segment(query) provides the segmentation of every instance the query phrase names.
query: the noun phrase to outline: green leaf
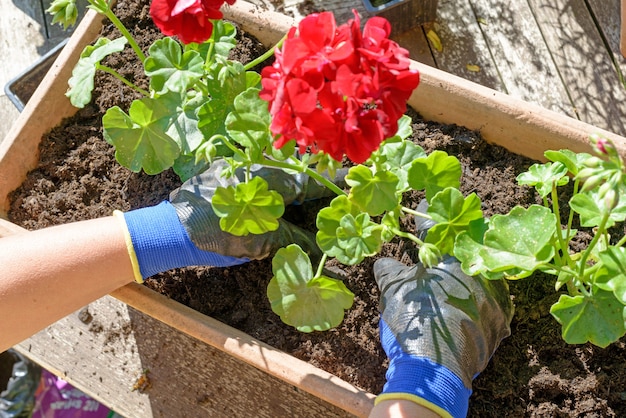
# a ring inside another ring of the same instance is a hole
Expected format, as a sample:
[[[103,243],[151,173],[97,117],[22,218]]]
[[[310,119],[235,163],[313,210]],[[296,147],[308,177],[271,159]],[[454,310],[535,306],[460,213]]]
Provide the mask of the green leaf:
[[[270,143],[266,146],[265,151],[268,154],[274,159],[279,161],[283,161],[295,155],[297,144],[295,140],[290,140],[279,149],[277,149]],[[316,165],[316,170],[320,170],[323,168]]]
[[[358,165],[350,168],[345,179],[347,184],[352,187],[349,194],[349,199],[355,203],[372,216],[377,216],[388,210],[394,209],[398,204],[401,196],[397,191],[398,177],[390,172],[378,172],[374,174],[368,167],[362,165]]]
[[[382,144],[378,151],[386,159],[382,166],[397,176],[399,180],[398,191],[405,191],[409,189],[408,176],[408,172],[412,164],[416,159],[426,157],[426,154],[422,147],[410,141],[402,141],[396,142],[387,140]]]
[[[94,86],[94,79],[97,67],[101,60],[113,53],[122,51],[128,41],[123,37],[111,41],[106,38],[99,38],[95,44],[86,46],[80,56],[80,58],[73,70],[72,75],[68,82],[69,88],[66,94],[73,106],[81,108],[91,102],[91,96]]]
[[[184,51],[197,51],[201,56],[204,63],[212,63],[219,60],[224,61],[228,59],[230,51],[236,46],[237,42],[236,38],[237,32],[235,26],[229,22],[220,19],[218,20],[211,20],[213,27],[212,35],[208,40],[201,44],[195,43],[184,45]]]
[[[167,108],[157,100],[149,98],[136,100],[131,104],[128,115],[116,106],[108,109],[102,119],[104,138],[116,148],[116,158],[120,164],[137,173],[142,169],[148,174],[157,174],[172,166],[175,160],[180,155],[180,147],[178,143],[165,133],[170,122],[171,117]]]
[[[571,198],[569,203],[571,208],[580,216],[581,225],[585,227],[595,227],[600,225],[601,221],[608,211],[610,214],[605,228],[610,228],[617,222],[623,222],[626,218],[626,199],[621,195],[617,206],[612,209],[606,208],[605,201],[598,196],[599,189],[595,189],[584,193],[578,193]]]
[[[337,237],[337,231],[340,226],[340,222],[344,215],[350,214],[354,217],[361,213],[359,207],[351,202],[346,195],[341,195],[333,199],[328,207],[326,207],[319,211],[316,220],[316,225],[318,229],[316,236],[316,240],[319,246],[328,256],[333,257],[343,253],[343,250],[339,244]]]
[[[400,230],[400,225],[401,207],[399,206],[393,210],[387,211],[383,216],[381,222],[383,229],[382,237],[385,242],[389,242],[397,236],[395,231]]]
[[[247,89],[246,75],[242,64],[235,62],[229,62],[225,64],[216,64],[212,66],[208,77],[207,84],[211,98],[198,109],[198,125],[205,137],[209,138],[216,134],[226,134],[225,120],[227,115],[234,110],[234,102],[236,97],[241,93]],[[266,102],[263,106],[267,107]]]
[[[523,185],[534,186],[539,194],[543,198],[551,193],[553,185],[560,186],[567,184],[569,180],[567,176],[568,169],[565,164],[558,162],[554,163],[534,164],[527,171],[522,173],[517,176],[517,180],[518,184]]]
[[[616,341],[625,334],[624,307],[615,297],[613,293],[598,289],[592,297],[561,295],[557,303],[552,306],[550,312],[562,326],[562,337],[569,344],[581,344],[589,342],[603,348]]]
[[[488,229],[484,235],[482,244],[476,241],[476,236],[471,236],[466,232],[461,233],[456,239],[454,252],[456,257],[461,261],[463,270],[468,274],[473,275],[480,273],[499,272],[509,272],[514,269],[519,269],[530,272],[551,261],[554,255],[554,250],[551,243],[556,233],[556,217],[549,209],[539,205],[532,205],[527,209],[520,207],[515,207],[508,215],[495,215],[490,219]]]
[[[598,287],[604,290],[613,292],[615,296],[622,304],[626,305],[626,248],[610,246],[604,251],[600,252],[598,256],[603,265],[597,274],[595,283]]]
[[[313,278],[313,271],[309,258],[300,247],[295,244],[291,244],[285,248],[280,249],[274,257],[272,263],[273,276],[267,288],[267,295],[273,311],[280,316],[282,321],[302,332],[323,331],[338,326],[343,319],[345,310],[352,306],[354,295],[341,281],[323,276]]]
[[[192,154],[204,141],[204,136],[198,126],[198,118],[195,111],[207,100],[201,93],[193,94],[185,94],[170,92],[157,98],[163,105],[167,107],[171,117],[170,125],[166,132],[170,136],[181,146],[181,153],[186,154]]]
[[[471,222],[482,218],[481,202],[479,197],[474,192],[465,198],[459,190],[454,188],[447,188],[433,196],[427,212],[436,223],[428,232],[425,242],[433,244],[438,248],[441,253],[453,254],[455,238],[462,232],[468,229]]]
[[[178,175],[182,182],[184,182],[193,177],[203,172],[208,168],[209,164],[204,159],[197,161],[196,156],[191,154],[182,154],[174,161],[173,168],[174,172]]]
[[[447,187],[459,188],[462,171],[461,165],[459,161],[456,157],[450,156],[444,151],[436,150],[426,157],[419,158],[413,162],[408,173],[408,181],[410,186],[417,190],[426,190],[426,198],[429,203],[433,196]]]
[[[282,197],[278,192],[268,189],[268,183],[260,177],[255,177],[246,183],[238,183],[236,187],[230,186],[217,188],[211,202],[214,211],[220,218],[220,226],[223,231],[239,236],[245,236],[249,234],[261,234],[278,229],[279,225],[278,219],[284,214],[284,205]]]
[[[575,153],[572,151],[567,149],[563,149],[558,151],[550,150],[544,152],[544,156],[551,161],[555,162],[559,162],[565,165],[570,173],[574,176],[576,176],[581,168],[585,165],[583,164],[591,155],[587,153]]]
[[[180,44],[170,37],[166,37],[154,42],[149,49],[149,54],[144,63],[145,73],[150,79],[150,86],[157,94],[162,95],[169,91],[174,92],[183,93],[191,86],[202,77],[204,73],[203,68],[204,61],[198,52],[194,51],[187,51],[183,53]]]
[[[228,114],[225,123],[227,131],[232,138],[238,143],[244,147],[250,149],[254,156],[260,157],[262,150],[270,146],[272,138],[269,128],[271,121],[271,117],[267,107],[267,103],[259,97],[259,90],[255,88],[249,88],[237,96],[234,100],[234,110]]]
[[[349,214],[344,215],[340,221],[340,227],[336,229],[337,239],[337,244],[342,251],[336,254],[336,258],[345,265],[353,265],[361,262],[366,257],[374,255],[380,251],[383,242],[382,238],[383,226],[370,221],[370,216],[366,213],[361,213],[356,216]]]

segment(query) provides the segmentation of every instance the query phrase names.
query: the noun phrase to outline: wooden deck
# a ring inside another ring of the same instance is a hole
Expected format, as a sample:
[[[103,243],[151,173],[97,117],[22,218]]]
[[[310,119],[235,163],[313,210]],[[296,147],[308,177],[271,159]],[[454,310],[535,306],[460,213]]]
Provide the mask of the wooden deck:
[[[619,52],[620,0],[532,0],[522,1],[488,0],[440,0],[436,21],[403,34],[397,38],[417,60],[494,89],[576,118],[622,135],[626,135],[626,107],[621,74],[626,73],[626,61]],[[61,376],[70,377],[74,384],[126,416],[169,416],[186,402],[201,404],[203,413],[213,407],[204,403],[210,393],[204,378],[204,369],[216,368],[216,363],[205,360],[217,354],[198,348],[198,343],[156,320],[143,317],[117,300],[106,297],[88,307],[94,320],[119,325],[120,334],[116,340],[82,331],[89,327],[74,314],[19,345],[21,349]],[[0,83],[4,85],[68,35],[56,27],[50,27],[43,12],[51,0],[0,0],[0,60]],[[309,4],[336,10],[341,18],[349,17],[352,6],[362,10],[359,0],[309,0]],[[18,112],[0,90],[0,141],[4,136]],[[149,396],[130,389],[146,370],[150,368],[155,384]],[[184,351],[201,353],[197,364],[171,365],[166,360]],[[147,344],[141,333],[156,335],[168,343],[165,347],[137,350],[141,344]],[[441,40],[442,50],[436,50],[424,35],[432,29]],[[301,0],[284,0],[285,10],[296,14]],[[129,336],[123,332],[129,322],[141,324],[141,331]],[[258,4],[270,7],[269,0],[253,0]],[[153,358],[141,357],[140,353],[158,353]],[[236,385],[223,384],[234,392],[239,390]],[[254,395],[242,390],[242,396],[252,399]],[[251,412],[254,405],[241,404]],[[258,416],[275,416],[268,412]],[[193,371],[188,377],[184,372]]]

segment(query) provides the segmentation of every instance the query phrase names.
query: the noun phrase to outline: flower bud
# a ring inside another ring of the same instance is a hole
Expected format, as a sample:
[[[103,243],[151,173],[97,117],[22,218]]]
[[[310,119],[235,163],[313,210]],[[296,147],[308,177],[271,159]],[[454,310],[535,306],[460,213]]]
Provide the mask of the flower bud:
[[[614,188],[612,184],[608,182],[604,182],[599,188],[598,193],[598,199],[603,199],[610,191],[614,191]]]
[[[420,261],[425,267],[430,268],[439,263],[439,261],[441,258],[441,254],[439,250],[435,245],[428,243],[424,243],[419,250],[418,256]]]
[[[73,26],[76,22],[78,14],[78,11],[75,2],[77,0],[54,0],[51,5],[51,6],[45,11],[53,16],[52,24],[58,23],[62,25],[65,31],[69,26]]]
[[[602,164],[603,160],[595,156],[591,156],[584,161],[583,164],[584,167],[595,168],[599,168]]]
[[[605,179],[601,176],[596,175],[592,175],[585,180],[580,190],[582,192],[586,192],[592,190],[600,185],[601,182]]]
[[[616,207],[619,201],[619,196],[616,192],[615,189],[611,188],[605,193],[604,200],[604,204],[607,210],[611,211],[612,210]]]
[[[597,134],[593,134],[589,137],[594,149],[598,154],[613,157],[617,156],[617,151],[613,143],[608,139]]]

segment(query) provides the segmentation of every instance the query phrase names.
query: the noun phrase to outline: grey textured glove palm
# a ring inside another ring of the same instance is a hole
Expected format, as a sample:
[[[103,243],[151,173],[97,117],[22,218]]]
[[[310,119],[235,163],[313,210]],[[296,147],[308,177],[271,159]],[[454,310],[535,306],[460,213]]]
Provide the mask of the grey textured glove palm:
[[[222,177],[222,173],[227,167],[227,162],[218,159],[207,171],[189,180],[170,195],[170,202],[174,207],[183,226],[196,246],[202,250],[238,258],[243,257],[256,260],[268,257],[280,248],[292,243],[297,243],[310,255],[320,257],[321,253],[315,241],[315,236],[283,219],[279,220],[279,226],[277,230],[260,235],[235,236],[221,230],[219,223],[219,219],[212,209],[211,200],[218,187],[235,186],[244,180],[244,171],[237,171],[234,176],[228,178]],[[334,193],[305,174],[289,174],[282,170],[254,165],[251,171],[252,177],[260,176],[268,182],[270,189],[278,192],[283,198],[285,205],[302,203],[306,200],[311,200],[334,195]],[[338,178],[342,182],[343,170],[338,173]]]
[[[458,261],[454,257],[446,256],[436,267],[426,269],[421,263],[410,267],[391,259],[379,259],[374,266],[374,274],[381,293],[380,307],[381,311],[380,329],[382,345],[390,360],[387,376],[387,382],[377,402],[384,399],[410,399],[444,416],[464,417],[467,413],[472,381],[486,366],[502,339],[509,335],[513,309],[506,281],[489,281],[480,277],[472,277],[464,274]],[[431,226],[433,222],[417,222],[418,234]]]
[[[216,162],[205,172],[187,181],[178,189],[171,193],[170,200],[156,206],[115,214],[124,220],[127,232],[127,245],[136,280],[141,283],[144,279],[157,273],[180,267],[206,265],[223,267],[235,265],[270,256],[280,248],[292,243],[297,243],[314,258],[321,255],[315,241],[314,235],[282,219],[277,230],[260,235],[236,236],[222,231],[219,225],[219,218],[212,209],[211,200],[218,187],[234,186],[243,180],[243,173],[237,172],[235,176],[228,178],[222,177],[223,170],[227,169],[227,163],[221,160]],[[334,195],[330,190],[303,174],[291,175],[279,169],[259,167],[253,167],[252,176],[261,176],[268,182],[269,188],[281,194],[285,205]],[[338,175],[340,181],[345,174],[342,170]]]

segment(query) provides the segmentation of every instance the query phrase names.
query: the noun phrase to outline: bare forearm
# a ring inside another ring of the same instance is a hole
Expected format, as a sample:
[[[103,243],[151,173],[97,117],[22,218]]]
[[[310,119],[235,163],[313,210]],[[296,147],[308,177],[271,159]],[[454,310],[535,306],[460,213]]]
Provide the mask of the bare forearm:
[[[123,230],[118,220],[112,217],[64,225],[7,237],[0,240],[0,352],[28,337],[70,313],[124,285],[133,281],[133,273],[125,243]]]
[[[370,413],[369,418],[409,418],[413,417],[426,418],[441,418],[440,415],[423,406],[407,400],[385,400],[376,405]]]

